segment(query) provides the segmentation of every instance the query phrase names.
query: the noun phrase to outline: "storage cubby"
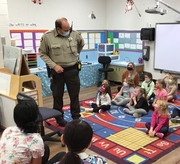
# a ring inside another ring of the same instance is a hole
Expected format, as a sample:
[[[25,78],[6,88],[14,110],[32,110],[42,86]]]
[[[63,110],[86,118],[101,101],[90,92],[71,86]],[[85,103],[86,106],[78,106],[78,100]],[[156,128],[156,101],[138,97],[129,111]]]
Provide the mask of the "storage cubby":
[[[115,51],[115,44],[101,43],[100,45],[99,43],[97,49],[98,53],[98,57],[101,56],[110,56],[111,58],[111,60],[119,60],[119,55],[115,55],[113,54]]]
[[[29,54],[24,54],[26,58],[26,59],[29,69],[33,68],[37,68],[38,67],[37,62],[37,54],[35,53],[27,53]]]

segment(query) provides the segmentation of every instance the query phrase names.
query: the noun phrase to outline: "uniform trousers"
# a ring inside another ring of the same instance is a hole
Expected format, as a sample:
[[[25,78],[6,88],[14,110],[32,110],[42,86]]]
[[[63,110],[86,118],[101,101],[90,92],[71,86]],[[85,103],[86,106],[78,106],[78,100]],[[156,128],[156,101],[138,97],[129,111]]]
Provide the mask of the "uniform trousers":
[[[80,110],[79,97],[80,85],[79,72],[77,68],[73,68],[71,69],[66,71],[64,68],[64,72],[60,73],[56,73],[55,69],[51,71],[51,77],[52,75],[51,83],[51,87],[53,98],[53,108],[60,111],[62,114],[63,117],[64,113],[62,109],[63,107],[63,103],[64,87],[66,83],[68,93],[70,98],[70,109],[71,115],[73,119],[76,119],[80,117]]]

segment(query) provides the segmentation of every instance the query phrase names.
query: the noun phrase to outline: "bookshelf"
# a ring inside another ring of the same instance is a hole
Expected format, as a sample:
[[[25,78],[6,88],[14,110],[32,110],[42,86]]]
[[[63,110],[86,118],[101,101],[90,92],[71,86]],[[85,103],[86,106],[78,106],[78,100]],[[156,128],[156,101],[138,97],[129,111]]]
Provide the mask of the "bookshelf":
[[[29,69],[33,68],[37,68],[38,67],[37,62],[37,54],[35,53],[26,53],[28,54],[24,54],[28,65]]]

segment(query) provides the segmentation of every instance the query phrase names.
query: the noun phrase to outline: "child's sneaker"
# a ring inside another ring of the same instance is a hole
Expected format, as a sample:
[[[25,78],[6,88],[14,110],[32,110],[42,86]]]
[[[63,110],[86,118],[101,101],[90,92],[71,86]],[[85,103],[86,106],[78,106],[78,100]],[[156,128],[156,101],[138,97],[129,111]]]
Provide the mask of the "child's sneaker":
[[[124,108],[123,110],[125,113],[129,113],[129,109],[128,108]]]
[[[171,119],[172,124],[173,123],[180,123],[180,117],[178,116],[177,116]]]
[[[93,108],[85,108],[85,112],[93,112]]]
[[[164,134],[159,132],[155,134],[157,135],[156,136],[161,139],[163,139],[164,135]]]
[[[133,117],[138,118],[142,116],[142,115],[137,113],[133,113]]]

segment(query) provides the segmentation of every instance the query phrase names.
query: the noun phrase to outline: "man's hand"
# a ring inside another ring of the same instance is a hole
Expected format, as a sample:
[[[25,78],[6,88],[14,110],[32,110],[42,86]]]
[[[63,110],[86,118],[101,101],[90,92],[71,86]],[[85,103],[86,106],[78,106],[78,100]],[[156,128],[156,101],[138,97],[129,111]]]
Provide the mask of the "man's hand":
[[[55,65],[53,69],[58,73],[62,73],[64,70],[61,66],[57,65]]]

